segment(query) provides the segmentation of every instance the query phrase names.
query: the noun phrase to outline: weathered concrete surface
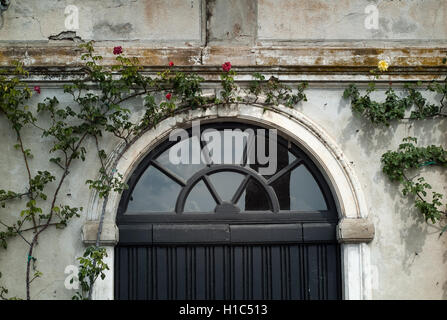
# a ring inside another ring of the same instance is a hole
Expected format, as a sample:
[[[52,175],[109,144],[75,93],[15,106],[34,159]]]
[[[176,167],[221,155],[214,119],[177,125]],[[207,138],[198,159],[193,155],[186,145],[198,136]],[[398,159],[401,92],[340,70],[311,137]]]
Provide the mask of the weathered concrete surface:
[[[46,42],[52,36],[68,30],[65,22],[71,13],[64,13],[68,5],[74,5],[78,8],[79,28],[75,30],[80,38],[85,40],[108,41],[136,41],[145,42],[147,46],[157,46],[161,44],[194,45],[213,43],[222,45],[233,44],[253,44],[256,40],[260,46],[265,42],[288,43],[317,43],[322,46],[327,42],[349,43],[350,40],[356,40],[354,45],[375,46],[378,39],[393,46],[408,42],[415,43],[420,42],[437,41],[444,45],[447,40],[447,2],[437,0],[414,0],[403,3],[399,1],[342,0],[334,4],[327,0],[233,0],[229,1],[219,0],[208,1],[202,0],[134,0],[130,1],[118,0],[78,0],[75,4],[70,0],[52,1],[13,0],[9,9],[3,15],[3,25],[0,29],[0,41],[35,41]],[[376,5],[379,16],[379,29],[369,29],[364,25],[369,13],[365,13],[366,7],[371,4]]]
[[[360,71],[367,74],[371,68],[376,68],[379,60],[386,59],[390,66],[389,72],[391,73],[395,70],[399,73],[406,69],[421,73],[438,68],[442,70],[447,69],[446,65],[442,63],[442,59],[447,55],[447,47],[442,47],[372,48],[309,47],[286,47],[282,46],[260,47],[237,46],[233,47],[215,46],[203,48],[197,47],[171,47],[151,48],[135,45],[123,48],[125,55],[138,58],[142,66],[158,66],[167,67],[169,61],[173,61],[176,66],[205,66],[220,67],[224,61],[231,61],[233,66],[281,67],[294,72],[299,72],[301,68],[306,68],[305,72],[314,71],[322,71],[326,73]],[[26,66],[78,66],[82,64],[80,57],[82,51],[78,48],[77,44],[44,46],[38,45],[4,45],[0,44],[0,66],[9,66],[14,59],[24,62]],[[113,46],[106,46],[100,43],[95,45],[95,53],[103,56],[102,65],[112,65],[117,63],[113,54]]]
[[[258,40],[344,40],[348,39],[359,40],[373,39],[396,40],[408,39],[439,40],[447,40],[447,2],[440,0],[387,1],[353,0],[339,0],[335,2],[324,0],[258,0]],[[379,29],[365,29],[365,20],[369,14],[365,13],[365,8],[369,5],[376,5],[379,15]]]
[[[144,66],[166,66],[170,60],[179,66],[206,65],[219,66],[225,61],[231,61],[234,66],[306,66],[317,68],[322,66],[363,68],[375,66],[380,59],[388,60],[392,72],[394,67],[432,67],[441,65],[442,58],[447,54],[447,2],[435,0],[414,0],[404,4],[400,1],[362,1],[345,0],[332,4],[326,0],[307,1],[237,0],[216,0],[210,1],[198,0],[140,1],[107,0],[103,1],[83,0],[75,2],[79,12],[79,30],[75,30],[76,36],[67,33],[64,10],[71,2],[66,0],[56,2],[15,0],[4,14],[4,24],[0,31],[0,66],[10,65],[11,60],[21,60],[30,66],[74,66],[80,63],[78,45],[80,41],[95,40],[98,53],[105,57],[103,64],[115,64],[112,47],[116,45],[123,45],[126,54],[138,57]],[[366,5],[376,3],[379,11],[380,21],[379,30],[370,30],[364,27]]]
[[[4,20],[4,26],[0,30],[0,41],[47,41],[50,36],[67,30],[65,24],[66,17],[65,8],[69,5],[74,5],[78,8],[79,16],[79,27],[76,34],[83,39],[105,40],[110,41],[127,40],[168,41],[197,42],[201,40],[201,0],[192,1],[174,0],[167,1],[159,0],[136,1],[118,0],[79,0],[74,2],[68,0],[56,1],[14,0],[7,11],[3,14]]]
[[[354,243],[369,242],[373,240],[375,231],[374,224],[366,219],[347,219],[345,218],[340,221],[337,227],[337,237],[340,243]]]
[[[212,45],[213,43],[226,44],[230,43],[235,44],[254,44],[256,38],[257,14],[257,6],[256,1],[224,0],[214,0],[212,1],[207,1],[207,32],[208,44]]]
[[[119,240],[119,234],[118,229],[115,223],[106,222],[102,225],[100,241],[100,245],[105,246],[116,245]],[[84,243],[88,245],[92,245],[96,244],[97,236],[98,234],[99,222],[95,221],[87,221],[82,228],[82,239]]]

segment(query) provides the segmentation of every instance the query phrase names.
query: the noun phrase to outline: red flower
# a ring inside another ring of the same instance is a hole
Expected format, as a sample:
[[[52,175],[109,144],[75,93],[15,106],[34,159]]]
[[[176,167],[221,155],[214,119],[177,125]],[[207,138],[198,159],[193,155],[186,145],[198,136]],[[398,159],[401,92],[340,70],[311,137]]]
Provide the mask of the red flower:
[[[39,95],[41,93],[41,89],[40,86],[34,86],[34,91],[38,93]]]
[[[226,63],[222,64],[222,68],[224,72],[226,72],[230,71],[231,67],[232,67],[230,62],[224,62]]]
[[[169,94],[166,94],[166,99],[169,100],[170,100],[172,96],[171,93],[167,93]]]
[[[113,53],[113,54],[117,55],[122,53],[123,51],[122,47],[120,46],[116,46],[115,48],[114,46]]]
[[[170,68],[171,67],[175,66],[174,65],[174,64],[171,60],[169,63]]]

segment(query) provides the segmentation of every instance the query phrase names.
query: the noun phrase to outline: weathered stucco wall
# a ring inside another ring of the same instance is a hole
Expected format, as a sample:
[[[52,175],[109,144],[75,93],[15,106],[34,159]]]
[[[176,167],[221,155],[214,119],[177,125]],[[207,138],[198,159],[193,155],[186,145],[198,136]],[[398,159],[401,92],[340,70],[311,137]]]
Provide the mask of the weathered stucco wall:
[[[31,104],[35,106],[45,96],[57,96],[62,105],[71,103],[69,97],[62,92],[62,80],[67,81],[76,73],[80,54],[76,46],[81,41],[94,39],[99,52],[105,56],[104,64],[113,64],[113,45],[122,45],[126,54],[139,57],[149,73],[159,70],[171,60],[183,69],[199,72],[208,80],[217,80],[221,62],[231,60],[242,84],[254,70],[293,82],[309,80],[308,101],[298,105],[297,110],[310,118],[328,133],[350,161],[363,189],[368,208],[369,218],[375,224],[375,238],[368,246],[371,252],[372,299],[447,299],[447,234],[440,237],[438,228],[423,223],[411,202],[400,195],[399,186],[391,184],[381,172],[380,157],[386,150],[395,150],[405,136],[416,135],[421,144],[439,144],[447,147],[445,136],[447,123],[441,119],[394,125],[389,128],[377,129],[352,114],[349,103],[341,98],[344,89],[349,82],[367,82],[370,78],[368,71],[381,59],[387,59],[391,65],[389,73],[381,78],[377,97],[382,98],[390,80],[399,88],[403,81],[440,79],[447,71],[441,62],[447,51],[447,1],[433,0],[395,1],[337,1],[336,6],[330,0],[306,1],[271,0],[248,1],[212,1],[188,0],[156,1],[82,0],[75,3],[79,11],[79,28],[76,32],[76,39],[52,40],[48,38],[66,31],[64,10],[71,1],[12,0],[11,6],[3,15],[3,24],[0,28],[0,65],[7,68],[15,58],[24,61],[31,71],[30,85],[39,84],[43,94],[34,96]],[[49,231],[40,237],[37,249],[38,267],[45,275],[33,282],[32,297],[38,299],[72,298],[73,292],[64,288],[65,266],[76,263],[75,258],[82,254],[84,247],[81,238],[81,229],[89,214],[85,211],[81,218],[73,220],[66,229]],[[0,116],[0,144],[5,151],[0,154],[0,188],[19,189],[26,185],[21,156],[14,148],[15,136],[4,119]],[[8,249],[0,253],[0,269],[4,276],[0,281],[9,288],[11,295],[24,296],[25,288],[26,249],[20,238],[11,241]],[[61,203],[88,208],[91,194],[85,183],[86,179],[96,176],[99,167],[92,152],[84,163],[78,162],[71,171],[70,180],[63,186]],[[57,167],[51,167],[44,152],[49,143],[30,128],[24,138],[36,156],[31,162],[35,171],[50,168],[57,173]],[[365,6],[376,3],[379,13],[379,29],[365,29],[364,22],[366,17]],[[1,220],[11,223],[23,207],[18,201],[0,209]],[[446,172],[441,170],[428,173],[435,190],[446,194]],[[104,142],[107,152],[112,152],[118,141],[108,137]],[[142,111],[142,101],[134,101],[131,107],[136,118]],[[211,81],[205,85],[213,90],[216,85]],[[94,145],[91,140],[88,150],[93,151]]]
[[[207,17],[209,29],[209,41],[225,41],[251,43],[255,40],[271,40],[284,41],[303,40],[307,41],[326,40],[417,40],[447,40],[447,8],[444,0],[422,0],[408,1],[378,0],[341,0],[335,4],[329,0],[261,0],[257,1],[245,0],[233,0],[229,1],[217,0],[208,1],[208,7],[203,0],[155,0],[143,1],[107,0],[49,1],[27,0],[12,0],[9,8],[4,14],[4,22],[0,34],[0,39],[15,41],[46,41],[51,36],[66,30],[65,22],[71,11],[65,11],[68,5],[74,5],[78,8],[79,26],[76,34],[81,38],[107,41],[126,40],[152,42],[172,42],[195,43],[205,41],[201,31],[207,29],[202,22],[208,8]],[[370,13],[367,8],[369,4],[378,8],[379,28],[365,28],[365,19]]]
[[[423,1],[371,1],[367,0],[349,1],[339,1],[334,5],[332,1],[322,0],[311,1],[303,0],[260,0],[258,4],[258,17],[259,21],[258,32],[259,39],[264,40],[276,39],[287,40],[344,40],[349,39],[362,41],[375,39],[384,40],[445,40],[447,36],[447,28],[446,19],[447,11],[444,1],[433,0]],[[365,28],[365,18],[368,5],[373,5],[377,7],[379,15],[379,28]]]
[[[74,5],[78,8],[79,24],[77,35],[83,39],[106,40],[136,40],[149,41],[153,40],[172,41],[201,41],[201,2],[196,0],[195,6],[188,1],[177,0],[167,2],[162,0],[146,1],[105,0],[101,1],[90,0],[74,1],[56,1],[18,0],[12,2],[10,8],[4,13],[4,25],[0,32],[0,39],[16,41],[46,41],[51,36],[66,30],[65,21],[69,14],[64,12],[68,5]]]

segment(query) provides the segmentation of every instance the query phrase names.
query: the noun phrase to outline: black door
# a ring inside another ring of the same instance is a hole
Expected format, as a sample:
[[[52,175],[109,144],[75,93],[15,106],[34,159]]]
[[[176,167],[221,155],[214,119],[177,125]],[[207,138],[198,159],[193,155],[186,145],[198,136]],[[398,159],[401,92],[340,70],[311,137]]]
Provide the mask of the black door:
[[[337,215],[335,203],[325,179],[307,155],[290,141],[261,128],[239,123],[214,123],[202,127],[198,133],[215,128],[214,140],[221,134],[222,140],[219,152],[207,150],[211,145],[201,140],[196,131],[190,130],[186,139],[179,141],[164,141],[155,148],[138,167],[128,181],[129,189],[123,193],[117,218],[121,239],[115,250],[115,299],[334,299],[341,299],[340,270],[340,253],[335,234]],[[263,144],[267,154],[272,151],[271,144],[277,142],[274,171],[264,170],[269,164],[249,156]],[[186,164],[172,159],[173,151],[186,150],[191,160]],[[202,151],[204,155],[199,162],[193,160],[194,153]],[[233,136],[231,144],[222,142],[229,131]],[[232,163],[224,160],[229,151],[233,154]]]

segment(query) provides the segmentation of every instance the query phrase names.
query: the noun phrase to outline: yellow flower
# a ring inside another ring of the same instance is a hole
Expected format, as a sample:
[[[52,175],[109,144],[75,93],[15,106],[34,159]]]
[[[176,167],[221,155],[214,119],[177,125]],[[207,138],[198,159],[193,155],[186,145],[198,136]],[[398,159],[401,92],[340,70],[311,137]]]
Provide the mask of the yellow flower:
[[[378,69],[383,72],[388,70],[389,65],[388,64],[385,60],[380,60],[378,63]]]

